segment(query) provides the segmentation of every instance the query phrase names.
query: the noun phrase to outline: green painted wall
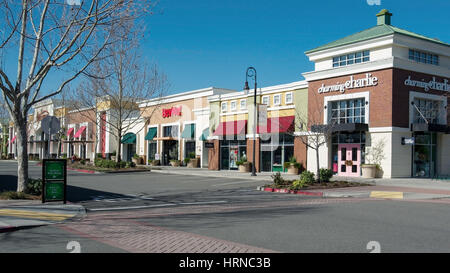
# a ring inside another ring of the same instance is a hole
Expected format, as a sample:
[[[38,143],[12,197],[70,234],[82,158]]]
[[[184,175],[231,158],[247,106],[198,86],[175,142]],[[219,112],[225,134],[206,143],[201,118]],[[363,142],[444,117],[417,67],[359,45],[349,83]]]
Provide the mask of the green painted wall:
[[[308,112],[308,88],[302,88],[304,89],[299,89],[294,91],[294,95],[295,113],[296,117],[295,118],[295,131],[301,131],[300,127],[302,122],[307,122]],[[303,125],[303,130],[306,130],[307,127],[305,123],[305,125]]]

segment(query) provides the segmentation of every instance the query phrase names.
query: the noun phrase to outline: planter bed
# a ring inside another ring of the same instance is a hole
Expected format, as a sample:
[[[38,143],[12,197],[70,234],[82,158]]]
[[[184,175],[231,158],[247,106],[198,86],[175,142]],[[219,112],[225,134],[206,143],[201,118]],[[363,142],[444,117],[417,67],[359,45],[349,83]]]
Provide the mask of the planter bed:
[[[292,184],[288,184],[278,185],[272,184],[264,185],[264,191],[281,192],[293,191],[304,190],[311,190],[326,189],[339,188],[354,187],[371,186],[373,185],[353,182],[341,181],[333,181],[329,182],[315,183],[311,185],[309,185],[300,189],[294,190],[290,189]],[[273,189],[274,190],[269,190],[269,189]]]
[[[66,168],[83,170],[100,172],[107,173],[112,173],[131,172],[137,172],[150,171],[149,169],[141,167],[127,168],[116,168],[118,169],[112,168],[108,168],[96,167],[92,165],[74,164],[68,164]]]

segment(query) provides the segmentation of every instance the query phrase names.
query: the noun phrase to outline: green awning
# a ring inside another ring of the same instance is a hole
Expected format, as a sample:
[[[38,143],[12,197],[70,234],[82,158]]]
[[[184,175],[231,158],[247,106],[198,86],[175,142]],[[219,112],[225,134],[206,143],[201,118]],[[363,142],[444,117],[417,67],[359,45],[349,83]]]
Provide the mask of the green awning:
[[[133,133],[128,133],[124,135],[121,141],[121,143],[126,144],[136,144],[136,135]]]
[[[209,135],[209,127],[205,129],[204,129],[201,136],[200,136],[199,140],[204,141],[206,141]]]
[[[157,133],[157,128],[155,127],[153,128],[149,128],[149,130],[145,137],[145,140],[153,140],[154,136],[155,137]]]
[[[185,127],[181,135],[182,138],[189,139],[194,139],[195,137],[195,124],[187,124],[189,125],[185,125]]]

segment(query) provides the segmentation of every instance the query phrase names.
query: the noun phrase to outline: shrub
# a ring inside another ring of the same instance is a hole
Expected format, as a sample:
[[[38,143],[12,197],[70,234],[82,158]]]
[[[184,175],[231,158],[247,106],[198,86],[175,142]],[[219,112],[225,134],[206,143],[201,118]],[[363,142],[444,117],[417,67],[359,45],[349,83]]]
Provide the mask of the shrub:
[[[190,162],[191,158],[186,158],[185,157],[184,162],[186,165]]]
[[[315,182],[314,173],[313,173],[309,171],[303,171],[300,175],[300,181],[303,183],[307,184],[311,184]]]
[[[132,168],[136,166],[137,165],[133,162],[126,162],[125,168]]]
[[[300,180],[295,180],[293,183],[291,188],[297,190],[295,189],[300,189],[306,186],[309,183],[304,182],[306,181]]]
[[[323,168],[322,167],[319,171],[319,173],[320,181],[325,182],[329,182],[331,178],[333,175],[333,174],[332,170]]]
[[[135,154],[133,156],[134,159],[139,159],[140,158],[139,155]]]
[[[190,158],[194,159],[195,157],[195,152],[191,152],[188,154],[188,158]]]
[[[117,168],[119,164],[116,162],[112,160],[107,160],[107,168]]]
[[[280,172],[278,172],[276,173],[271,175],[271,179],[272,178],[275,185],[280,186],[278,185],[283,185],[285,184],[285,180],[282,177]]]
[[[148,159],[148,164],[150,164],[154,161],[152,159]]]
[[[126,167],[126,163],[128,162],[122,161],[119,162],[119,167],[121,168],[125,168]]]
[[[81,159],[80,162],[80,164],[85,165],[86,163],[87,162],[83,159]]]
[[[25,193],[33,195],[41,195],[42,191],[42,179],[29,179],[25,190]]]

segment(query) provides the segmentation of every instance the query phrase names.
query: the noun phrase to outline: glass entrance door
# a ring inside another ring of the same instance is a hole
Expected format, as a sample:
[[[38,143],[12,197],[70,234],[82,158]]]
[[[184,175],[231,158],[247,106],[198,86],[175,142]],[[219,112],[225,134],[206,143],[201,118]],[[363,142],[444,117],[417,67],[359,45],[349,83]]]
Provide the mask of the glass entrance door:
[[[338,175],[343,176],[360,176],[361,152],[361,144],[339,144],[338,147]]]
[[[163,141],[163,165],[169,165],[171,159],[172,160],[178,160],[178,141],[174,140],[165,140],[167,141]]]
[[[413,172],[413,176],[418,177],[432,177],[435,175],[436,165],[436,149],[437,137],[436,133],[414,133],[415,142],[414,149]]]

